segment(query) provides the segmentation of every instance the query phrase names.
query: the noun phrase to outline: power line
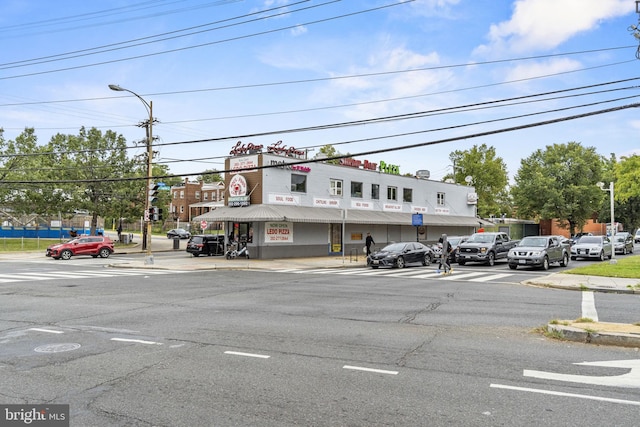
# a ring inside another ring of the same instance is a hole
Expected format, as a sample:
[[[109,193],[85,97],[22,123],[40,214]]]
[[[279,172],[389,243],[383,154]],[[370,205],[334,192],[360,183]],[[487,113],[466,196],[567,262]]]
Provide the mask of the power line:
[[[511,132],[558,123],[619,111],[631,108],[636,108],[640,107],[640,103],[635,103],[626,105],[574,115],[537,122],[461,136],[405,145],[391,148],[378,149],[320,159],[308,159],[297,161],[289,162],[288,165],[298,165],[314,163],[353,157],[364,156],[425,147],[440,144],[489,136],[504,133]],[[118,182],[146,180],[146,177],[133,177],[129,178],[110,178],[100,179],[41,181],[37,180],[33,181],[3,181],[5,185],[22,184],[73,184],[97,182]],[[251,170],[259,170],[280,167],[277,165],[265,165],[229,170],[221,170],[216,172],[221,173],[241,172]],[[174,178],[180,176],[194,176],[201,175],[206,172],[202,172],[173,175],[154,176],[154,179],[159,179]]]

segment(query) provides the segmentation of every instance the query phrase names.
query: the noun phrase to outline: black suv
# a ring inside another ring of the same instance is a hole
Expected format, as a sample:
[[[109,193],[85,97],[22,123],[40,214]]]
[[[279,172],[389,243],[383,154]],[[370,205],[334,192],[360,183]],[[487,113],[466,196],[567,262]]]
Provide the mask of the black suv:
[[[205,255],[209,256],[214,255],[224,255],[224,235],[218,235],[208,234],[206,235],[195,235],[191,237],[187,244],[186,251],[196,257],[200,255]]]

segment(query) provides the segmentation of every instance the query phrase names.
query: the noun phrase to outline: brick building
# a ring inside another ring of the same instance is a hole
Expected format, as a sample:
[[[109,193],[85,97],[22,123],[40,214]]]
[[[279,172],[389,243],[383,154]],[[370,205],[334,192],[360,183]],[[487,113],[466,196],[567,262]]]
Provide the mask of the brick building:
[[[171,187],[171,200],[169,208],[170,215],[167,219],[190,223],[194,217],[208,212],[220,206],[224,206],[224,192],[225,186],[223,182],[205,183],[203,181],[191,182],[186,179],[182,185]]]

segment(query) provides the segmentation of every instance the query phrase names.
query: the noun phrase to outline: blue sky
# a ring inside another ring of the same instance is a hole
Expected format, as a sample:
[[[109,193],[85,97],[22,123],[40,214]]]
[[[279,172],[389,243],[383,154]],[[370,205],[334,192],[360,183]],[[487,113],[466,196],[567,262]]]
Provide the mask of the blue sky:
[[[640,80],[608,83],[640,77],[640,60],[636,59],[638,42],[628,28],[639,23],[634,0],[402,0],[244,0],[104,0],[96,3],[79,0],[4,0],[0,17],[0,41],[3,53],[0,68],[0,123],[6,140],[14,139],[26,127],[34,127],[39,141],[46,144],[55,133],[77,134],[81,126],[120,132],[132,146],[146,136],[136,124],[149,116],[141,102],[133,96],[108,89],[114,83],[135,92],[153,105],[156,158],[177,174],[193,174],[209,169],[223,169],[223,159],[237,142],[269,145],[280,140],[286,146],[309,150],[312,157],[321,145],[333,144],[339,152],[356,154],[393,148],[390,152],[359,155],[358,159],[399,165],[401,174],[428,169],[435,180],[452,171],[449,153],[481,144],[495,147],[513,177],[522,159],[550,144],[576,141],[606,156],[640,154],[640,110],[633,108],[509,132],[492,132],[637,103]],[[142,146],[131,149],[131,156],[145,151]],[[565,92],[539,97],[552,90]],[[436,141],[463,138],[442,144]],[[326,127],[349,122],[353,125]]]

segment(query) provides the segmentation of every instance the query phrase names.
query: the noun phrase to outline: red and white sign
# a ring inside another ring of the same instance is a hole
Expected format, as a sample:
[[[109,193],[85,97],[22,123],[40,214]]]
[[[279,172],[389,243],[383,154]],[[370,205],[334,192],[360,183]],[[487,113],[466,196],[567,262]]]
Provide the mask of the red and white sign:
[[[200,224],[202,230],[203,230],[207,229],[208,225],[207,221],[203,220],[202,220]]]
[[[293,243],[293,223],[287,222],[266,222],[265,225],[265,243]]]

